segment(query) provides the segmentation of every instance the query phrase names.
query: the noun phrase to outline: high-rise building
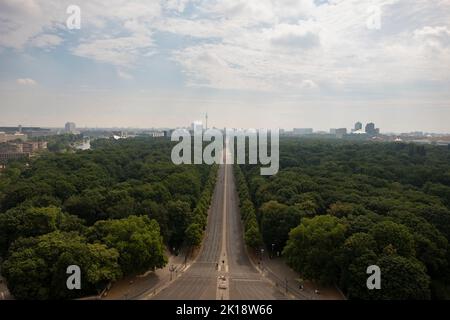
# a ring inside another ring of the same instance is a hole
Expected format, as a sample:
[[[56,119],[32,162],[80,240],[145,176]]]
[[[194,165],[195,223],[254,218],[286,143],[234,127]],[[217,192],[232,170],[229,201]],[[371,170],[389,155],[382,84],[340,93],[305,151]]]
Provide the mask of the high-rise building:
[[[65,131],[68,133],[75,133],[76,131],[76,124],[72,122],[67,122],[65,125]]]
[[[342,138],[343,136],[347,134],[347,128],[339,128],[335,130],[335,133],[338,138]]]
[[[365,128],[365,132],[369,135],[374,136],[379,134],[380,130],[377,128],[375,128],[375,124],[373,123],[368,123]]]

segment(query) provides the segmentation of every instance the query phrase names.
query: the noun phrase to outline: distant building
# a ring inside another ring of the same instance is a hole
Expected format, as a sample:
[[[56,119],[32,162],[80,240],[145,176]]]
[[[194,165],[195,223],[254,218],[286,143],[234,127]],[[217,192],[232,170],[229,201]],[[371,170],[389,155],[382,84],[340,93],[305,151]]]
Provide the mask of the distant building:
[[[26,142],[22,144],[22,152],[29,153],[33,153],[39,150],[39,142]]]
[[[293,134],[296,135],[308,135],[313,134],[313,129],[311,128],[294,128],[293,130]]]
[[[347,134],[347,128],[337,128],[339,129],[335,129],[335,134],[338,138],[342,138],[343,136]]]
[[[356,130],[351,133],[354,135],[367,135],[367,133],[361,129],[357,130]]]
[[[0,144],[0,163],[5,164],[9,161],[24,159],[28,158],[32,155],[41,150],[47,149],[47,142],[42,141],[38,142],[8,142]]]
[[[352,132],[356,132],[357,131],[362,130],[363,126],[361,122],[356,122],[354,128],[353,130],[352,128]]]
[[[116,140],[125,139],[129,138],[128,137],[128,132],[126,131],[112,131],[112,135],[111,137]]]
[[[67,122],[65,125],[65,131],[66,133],[70,133],[72,134],[76,133],[76,124],[72,122]]]
[[[369,135],[374,136],[379,134],[380,130],[376,128],[375,129],[375,124],[373,123],[368,123],[365,128],[365,132]]]
[[[0,152],[0,163],[3,164],[7,163],[9,161],[24,159],[29,157],[29,155],[30,154],[21,152],[13,153],[12,152],[4,153]]]
[[[17,140],[26,141],[27,141],[27,135],[20,133],[17,132],[12,134],[10,133],[0,132],[0,143],[4,143]]]
[[[331,128],[329,132],[330,134],[335,135],[336,133],[336,128]]]
[[[42,137],[47,136],[54,135],[58,132],[47,128],[33,127],[24,127],[20,125],[17,127],[0,127],[0,136],[1,136],[1,133],[8,134],[24,134],[28,136],[28,138],[38,137]],[[0,137],[0,140],[0,142],[2,138]]]
[[[160,130],[153,130],[146,133],[148,134],[148,135],[155,138],[158,137],[163,137],[165,136],[165,132]]]
[[[19,143],[4,143],[0,145],[0,152],[3,153],[22,153],[23,151],[23,145]]]
[[[48,142],[46,141],[40,141],[39,140],[38,145],[39,150],[43,150],[47,149],[48,146]]]
[[[34,130],[27,132],[28,136],[32,138],[41,137],[45,137],[49,136],[56,135],[56,131],[53,131],[49,129],[41,129],[37,130]]]

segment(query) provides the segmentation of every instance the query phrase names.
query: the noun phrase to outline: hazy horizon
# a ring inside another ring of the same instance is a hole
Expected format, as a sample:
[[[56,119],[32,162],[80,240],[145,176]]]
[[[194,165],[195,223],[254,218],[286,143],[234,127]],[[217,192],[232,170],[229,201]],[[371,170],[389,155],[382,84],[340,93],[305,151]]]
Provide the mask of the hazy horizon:
[[[352,128],[355,122],[373,122],[384,132],[405,132],[418,131],[442,133],[450,133],[450,1],[400,0],[230,0],[226,1],[206,0],[131,1],[119,0],[67,1],[0,0],[0,126],[31,125],[45,127],[61,127],[68,121],[75,122],[78,127],[118,127],[155,128],[188,126],[193,120],[203,120],[205,112],[209,113],[209,125],[219,127],[313,128],[317,131],[327,131],[331,128]],[[81,30],[70,30],[66,27],[67,7],[74,4],[81,8]]]

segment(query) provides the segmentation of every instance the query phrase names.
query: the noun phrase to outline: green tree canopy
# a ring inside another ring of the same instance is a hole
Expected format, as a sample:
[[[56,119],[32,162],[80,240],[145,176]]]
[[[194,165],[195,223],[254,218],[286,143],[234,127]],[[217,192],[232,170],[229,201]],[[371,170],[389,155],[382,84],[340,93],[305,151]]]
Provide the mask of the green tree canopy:
[[[309,279],[317,280],[323,283],[332,283],[337,281],[339,268],[337,258],[339,253],[340,247],[344,242],[346,229],[345,225],[341,223],[339,218],[327,215],[310,218],[304,218],[301,224],[290,232],[289,239],[283,253],[291,266],[305,277]]]
[[[109,249],[103,244],[88,244],[84,238],[75,233],[65,233],[57,231],[45,235],[18,240],[13,246],[11,254],[3,264],[2,271],[4,275],[8,280],[8,286],[12,294],[18,299],[64,299],[75,298],[96,293],[103,288],[109,282],[118,279],[121,275],[118,259],[119,255],[115,249]],[[66,284],[67,277],[66,270],[69,265],[78,265],[81,270],[81,290],[68,290]]]
[[[131,216],[125,219],[102,221],[97,222],[89,231],[90,239],[96,241],[106,244],[110,248],[116,249],[119,253],[119,261],[123,274],[134,274],[143,272],[152,269],[164,267],[167,262],[167,259],[164,254],[164,247],[158,224],[155,220],[151,220],[147,217]]]

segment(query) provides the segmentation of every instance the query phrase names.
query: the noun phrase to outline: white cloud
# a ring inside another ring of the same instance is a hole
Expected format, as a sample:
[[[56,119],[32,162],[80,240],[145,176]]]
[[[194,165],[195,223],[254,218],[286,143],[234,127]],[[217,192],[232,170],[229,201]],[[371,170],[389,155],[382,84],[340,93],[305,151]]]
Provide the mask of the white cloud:
[[[34,47],[41,48],[46,48],[48,49],[53,48],[59,45],[63,42],[62,38],[56,35],[52,34],[43,34],[34,38],[30,41],[30,45]]]
[[[0,38],[0,46],[5,47],[9,47],[19,49],[25,45],[29,39],[41,32],[46,25],[43,19],[43,14],[41,8],[37,2],[33,0],[2,0],[0,3],[0,28],[2,35]]]
[[[161,16],[161,7],[159,1],[133,0],[135,1],[119,0],[81,0],[77,4],[81,9],[82,28],[77,32],[70,33],[81,38],[79,43],[69,49],[77,55],[118,65],[133,63],[141,53],[146,54],[146,48],[153,46],[151,37],[153,20]],[[0,38],[0,47],[9,48],[22,51],[26,48],[36,47],[50,49],[59,45],[64,41],[63,37],[69,33],[65,25],[67,17],[66,8],[70,3],[58,0],[37,1],[33,0],[0,0],[0,30],[2,34]],[[89,37],[82,37],[88,33]]]
[[[163,2],[164,8],[167,10],[171,10],[175,11],[179,13],[183,12],[188,4],[189,4],[190,0],[167,0]]]
[[[303,24],[298,25],[288,24],[283,23],[276,26],[273,30],[271,38],[271,43],[276,46],[280,46],[295,49],[295,48],[302,49],[308,49],[316,47],[320,45],[320,38],[319,34],[317,30],[311,30],[308,28],[303,26]]]
[[[133,78],[133,76],[129,73],[119,69],[118,71],[117,69],[117,74],[119,77],[120,78],[126,80],[132,80]]]
[[[446,26],[439,26],[433,27],[429,26],[425,26],[424,28],[414,31],[414,35],[416,38],[421,40],[428,45],[434,47],[448,47],[450,44],[450,29]]]
[[[438,43],[442,48],[446,43],[448,27],[441,26],[433,29],[417,29],[422,24],[428,25],[431,21],[450,21],[450,1],[431,2],[419,0],[405,2],[401,0],[345,1],[335,0],[316,6],[313,1],[276,0],[248,1],[233,0],[224,2],[211,1],[200,6],[198,19],[169,18],[161,28],[179,34],[192,35],[212,41],[208,44],[195,45],[176,52],[176,58],[188,76],[191,85],[241,89],[282,91],[294,88],[317,87],[317,83],[322,83],[331,90],[352,91],[366,91],[383,86],[389,87],[402,86],[432,79],[446,82],[450,76],[445,74],[443,65],[449,65],[449,53],[443,50],[427,53],[424,44]],[[368,8],[374,5],[382,8],[381,30],[371,30],[367,28]],[[209,56],[216,57],[221,63],[205,58]],[[304,79],[314,79],[314,85]]]
[[[30,78],[20,78],[16,80],[16,83],[20,85],[27,86],[33,86],[37,85],[37,82],[34,80]]]
[[[317,89],[318,87],[318,85],[312,80],[308,79],[301,81],[300,87],[306,89]]]
[[[87,40],[82,43],[72,51],[75,55],[96,60],[100,62],[113,64],[119,66],[128,66],[133,65],[140,54],[147,54],[149,50],[154,46],[150,35],[135,34],[134,35],[123,37],[110,38]]]
[[[65,48],[74,55],[113,65],[122,70],[130,70],[159,50],[156,38],[162,31],[190,40],[177,42],[175,50],[167,50],[186,76],[188,86],[203,86],[221,89],[258,90],[278,92],[316,88],[346,91],[366,91],[380,87],[392,88],[431,79],[442,82],[449,80],[448,66],[450,62],[450,2],[446,0],[429,1],[425,0],[331,0],[321,2],[310,0],[106,0],[83,0],[78,3],[82,11],[82,28],[79,33],[67,32],[64,27],[67,3],[55,0],[40,1],[32,0],[0,0],[0,48],[28,49],[34,47],[49,49],[69,43]],[[366,9],[374,5],[382,8],[381,30],[369,30],[366,25],[369,14]],[[67,33],[71,35],[70,41],[65,41]]]

